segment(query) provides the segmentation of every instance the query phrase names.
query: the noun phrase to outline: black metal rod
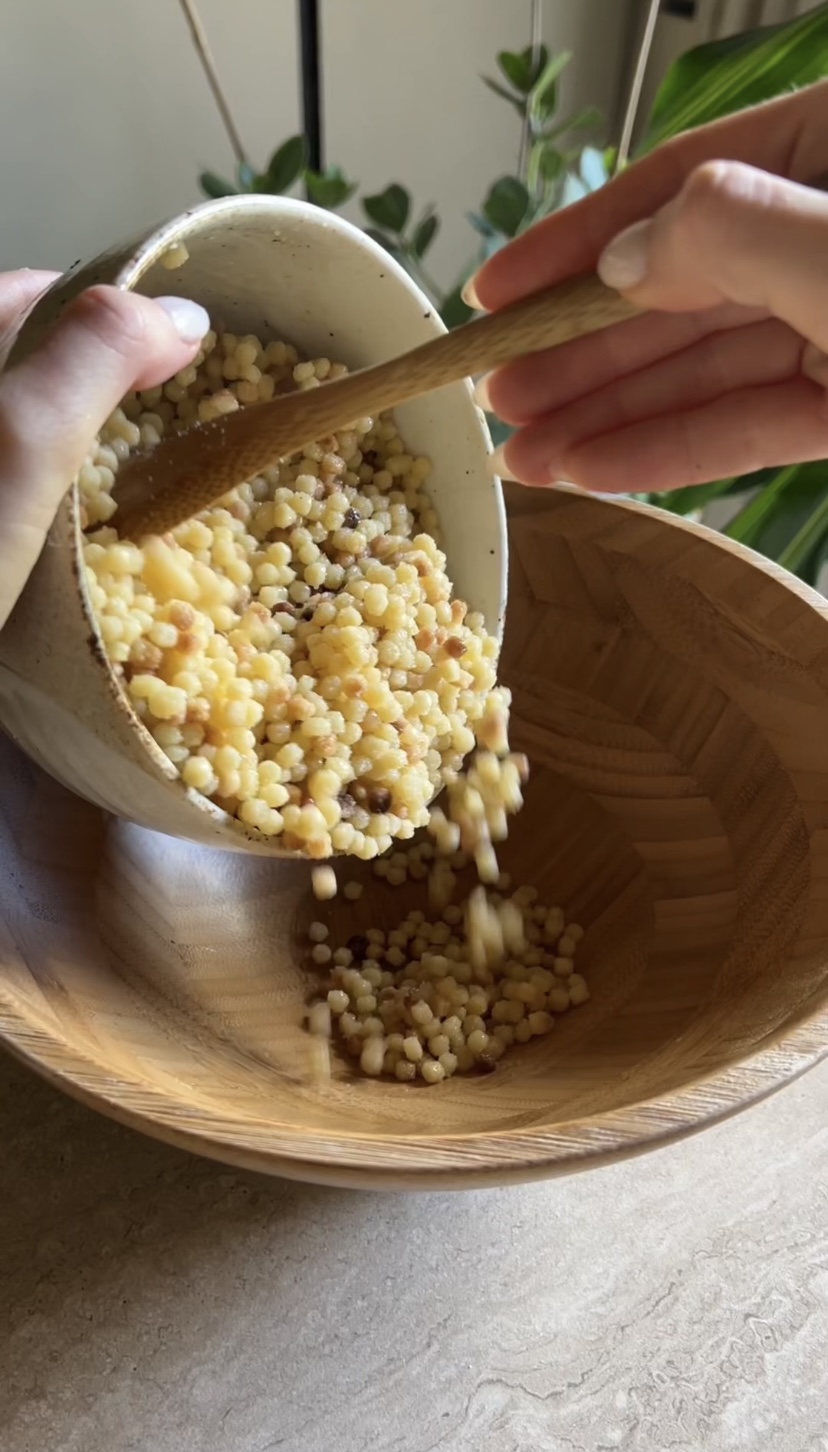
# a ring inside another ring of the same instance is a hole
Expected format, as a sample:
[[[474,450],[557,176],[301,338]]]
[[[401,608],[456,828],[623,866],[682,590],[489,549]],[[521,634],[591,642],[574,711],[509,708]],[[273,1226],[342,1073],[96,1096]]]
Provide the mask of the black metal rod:
[[[308,164],[313,171],[321,171],[323,166],[322,129],[321,59],[320,48],[319,7],[318,0],[298,0],[301,67],[303,126],[308,145]]]

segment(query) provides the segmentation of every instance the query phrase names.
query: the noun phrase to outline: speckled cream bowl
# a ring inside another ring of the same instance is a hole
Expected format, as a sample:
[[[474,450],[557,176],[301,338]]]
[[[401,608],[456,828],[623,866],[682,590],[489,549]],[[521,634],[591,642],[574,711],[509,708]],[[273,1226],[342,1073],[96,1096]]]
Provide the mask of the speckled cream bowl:
[[[204,204],[158,228],[151,234],[71,270],[46,294],[24,324],[9,361],[28,353],[72,297],[92,283],[107,282],[151,296],[179,293],[204,304],[214,320],[235,331],[291,341],[303,355],[331,357],[354,368],[383,361],[446,331],[423,293],[383,250],[348,222],[299,201],[246,195]],[[88,597],[80,558],[79,499],[74,487],[67,495],[30,582],[0,638],[0,723],[35,762],[88,801],[132,822],[191,841],[271,856],[284,855],[278,841],[242,824],[186,784],[135,713],[107,661]],[[506,544],[501,490],[486,466],[491,441],[468,384],[460,383],[399,409],[400,429],[413,450],[432,459],[435,471],[428,484],[444,530],[449,573],[458,595],[483,614],[489,630],[500,638],[505,600]],[[161,266],[160,258],[173,244],[185,242],[190,259],[174,272]]]

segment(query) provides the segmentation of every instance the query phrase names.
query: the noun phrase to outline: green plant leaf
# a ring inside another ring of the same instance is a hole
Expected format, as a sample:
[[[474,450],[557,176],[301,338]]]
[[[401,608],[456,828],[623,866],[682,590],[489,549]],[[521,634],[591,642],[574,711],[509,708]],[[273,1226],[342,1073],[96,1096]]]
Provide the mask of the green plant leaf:
[[[246,193],[254,190],[255,183],[257,175],[254,168],[247,163],[243,162],[239,164],[237,171],[238,183],[240,190]]]
[[[327,166],[322,174],[306,169],[304,179],[308,200],[317,206],[327,209],[336,209],[353,196],[357,189],[357,184],[350,182],[338,166]]]
[[[490,77],[482,76],[481,78],[486,86],[499,97],[507,102],[514,107],[521,119],[525,118],[526,102],[524,98],[515,95]]]
[[[813,551],[814,536],[808,535],[800,553],[799,545],[793,557],[787,553],[800,531],[805,528],[815,511],[828,496],[828,464],[822,460],[782,470],[767,470],[761,476],[751,476],[741,483],[755,484],[757,477],[761,480],[759,490],[727,531],[735,526],[738,536],[747,535],[745,542],[761,553],[799,572],[804,567],[808,551]]]
[[[821,574],[828,558],[828,530],[826,530],[813,550],[801,563],[796,571],[799,578],[814,588],[819,588]]]
[[[504,176],[493,184],[482,207],[483,214],[492,227],[505,236],[510,238],[515,236],[527,212],[529,205],[529,196],[526,186],[519,178],[512,176]]]
[[[739,493],[747,492],[750,487],[750,479],[734,478],[727,478],[702,485],[690,486],[663,493],[653,493],[642,496],[645,501],[667,511],[682,516],[695,513],[714,501]]]
[[[382,192],[362,199],[362,206],[369,219],[390,232],[398,234],[404,230],[410,211],[410,196],[407,190],[397,183],[392,183]]]
[[[828,4],[823,3],[794,21],[765,27],[694,48],[680,57],[670,68],[656,96],[640,152],[647,152],[674,135],[784,93],[793,87],[804,86],[825,76],[828,47]]]
[[[199,174],[199,185],[202,191],[208,198],[215,199],[238,194],[238,189],[232,182],[228,181],[209,171],[205,171]]]
[[[276,194],[284,193],[294,184],[303,172],[307,163],[307,142],[305,136],[297,135],[286,140],[272,155],[265,171],[270,191]]]
[[[760,541],[764,532],[774,519],[778,522],[785,511],[784,496],[796,479],[800,466],[791,466],[775,472],[771,480],[750,499],[726,528],[724,532],[735,541],[757,549],[761,548]]]
[[[503,51],[497,54],[497,64],[502,73],[516,90],[522,94],[527,94],[533,85],[531,48],[529,52],[517,53]]]
[[[530,87],[534,87],[548,65],[550,57],[548,47],[542,43],[535,54],[531,45],[522,52],[522,58],[527,64],[529,68]]]
[[[512,436],[514,429],[506,424],[495,415],[490,413],[487,416],[487,422],[494,447],[498,447],[505,442]]]
[[[383,232],[373,227],[364,227],[365,234],[391,254],[396,260],[400,260],[400,250],[396,241]]]
[[[534,129],[538,131],[554,113],[558,104],[557,84],[558,78],[571,59],[571,53],[563,52],[549,60],[533,86],[529,95],[529,116]]]
[[[411,245],[414,254],[419,258],[423,257],[433,241],[439,228],[439,217],[429,212],[422,217],[414,232]]]
[[[823,548],[828,538],[828,494],[824,493],[805,521],[777,556],[778,564],[803,577],[803,569],[808,569],[808,583],[814,583],[820,566],[822,562]]]
[[[458,284],[442,301],[439,311],[443,322],[448,329],[452,329],[468,321],[474,316],[474,312],[464,301],[461,294],[463,283]]]
[[[545,182],[550,182],[558,180],[565,169],[565,158],[557,148],[546,141],[536,142],[532,150],[537,153],[538,161],[538,172],[541,179]]]

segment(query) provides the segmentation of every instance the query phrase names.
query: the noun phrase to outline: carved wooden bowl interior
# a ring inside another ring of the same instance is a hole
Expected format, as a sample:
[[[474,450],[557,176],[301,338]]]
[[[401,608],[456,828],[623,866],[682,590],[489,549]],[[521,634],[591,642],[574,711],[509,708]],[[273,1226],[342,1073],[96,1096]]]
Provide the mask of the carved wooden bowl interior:
[[[699,1128],[780,1086],[823,1055],[828,1034],[828,627],[819,598],[777,570],[685,523],[573,492],[514,491],[510,494],[511,580],[503,675],[514,691],[513,744],[529,754],[533,768],[527,803],[502,854],[501,865],[588,928],[579,958],[593,996],[545,1038],[512,1049],[493,1074],[427,1086],[365,1080],[338,1058],[329,1087],[311,1083],[302,1015],[314,974],[307,967],[305,930],[312,917],[325,916],[340,940],[371,925],[391,926],[424,895],[422,883],[392,889],[362,868],[367,891],[360,902],[315,903],[306,864],[243,857],[162,837],[102,815],[50,781],[5,742],[1,759],[0,1032],[11,1049],[77,1097],[159,1137],[237,1164],[323,1182],[407,1188],[504,1182],[589,1166]]]

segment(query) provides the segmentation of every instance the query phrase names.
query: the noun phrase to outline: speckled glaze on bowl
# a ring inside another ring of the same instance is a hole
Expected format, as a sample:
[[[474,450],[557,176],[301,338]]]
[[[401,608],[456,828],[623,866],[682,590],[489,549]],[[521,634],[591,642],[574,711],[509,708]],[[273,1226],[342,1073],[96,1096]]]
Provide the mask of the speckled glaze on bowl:
[[[47,292],[24,323],[9,362],[29,353],[70,300],[83,289],[100,281],[149,295],[185,294],[205,305],[214,321],[236,331],[286,339],[310,356],[328,355],[354,368],[380,362],[446,331],[428,301],[403,270],[357,227],[300,201],[245,195],[207,203],[175,218],[149,235],[72,269]],[[0,637],[0,723],[27,754],[55,778],[96,805],[140,825],[195,842],[272,856],[285,856],[278,843],[243,825],[185,784],[132,709],[109,666],[90,605],[83,575],[77,490],[70,489],[23,596]],[[501,638],[505,603],[506,535],[500,486],[487,469],[490,436],[467,383],[460,383],[399,409],[400,428],[413,449],[433,459],[432,493],[443,524],[449,569],[458,594],[483,613],[490,631]],[[190,260],[173,272],[158,261],[172,243],[185,242]]]

